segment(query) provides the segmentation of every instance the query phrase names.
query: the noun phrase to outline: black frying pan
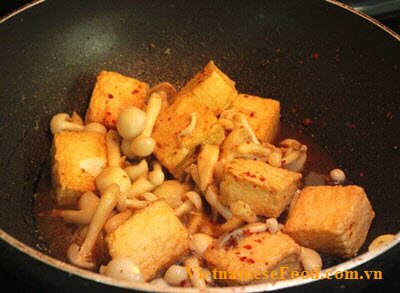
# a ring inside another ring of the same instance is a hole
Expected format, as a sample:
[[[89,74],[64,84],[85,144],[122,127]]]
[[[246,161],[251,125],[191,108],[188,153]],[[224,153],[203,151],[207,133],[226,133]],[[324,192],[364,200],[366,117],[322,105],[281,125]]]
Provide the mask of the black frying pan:
[[[0,141],[1,145],[0,206],[1,266],[17,276],[28,276],[32,282],[40,280],[47,289],[111,289],[104,283],[116,285],[112,281],[59,262],[47,256],[40,249],[42,245],[33,215],[33,195],[51,143],[51,137],[48,126],[51,116],[58,112],[71,112],[75,109],[84,114],[97,73],[102,69],[112,70],[144,80],[152,84],[166,79],[179,87],[212,58],[237,84],[239,91],[279,99],[283,107],[282,120],[317,140],[347,173],[353,183],[365,187],[377,215],[373,223],[366,244],[380,234],[397,233],[400,229],[399,121],[400,99],[400,37],[363,17],[336,4],[322,1],[119,1],[52,1],[40,3],[2,21],[0,25],[0,86]],[[399,263],[399,244],[390,248],[363,255],[340,265],[336,269],[386,269]],[[352,281],[311,281],[288,282],[249,288],[253,290],[266,290],[305,284],[302,288],[355,289],[363,286],[368,282]],[[300,126],[304,117],[313,117],[314,124],[305,128]]]

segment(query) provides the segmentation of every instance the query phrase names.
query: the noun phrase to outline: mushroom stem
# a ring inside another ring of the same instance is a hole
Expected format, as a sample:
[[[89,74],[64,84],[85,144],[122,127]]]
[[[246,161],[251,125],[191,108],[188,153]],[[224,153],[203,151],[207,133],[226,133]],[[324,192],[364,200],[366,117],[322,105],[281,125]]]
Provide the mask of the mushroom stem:
[[[221,229],[225,232],[231,231],[238,228],[239,227],[243,225],[244,221],[234,216],[221,225]]]
[[[153,92],[150,97],[146,110],[147,119],[146,122],[145,127],[141,134],[145,136],[150,137],[155,123],[158,116],[160,112],[162,104],[162,99],[158,93],[154,92]]]
[[[247,120],[244,115],[240,113],[236,113],[233,117],[234,121],[248,131],[251,137],[252,141],[256,144],[260,144],[260,143],[253,131]]]
[[[180,138],[191,134],[195,128],[197,123],[197,113],[195,112],[190,114],[190,120],[191,118],[189,125],[181,131],[178,135],[179,139]]]
[[[219,155],[219,146],[206,144],[203,147],[198,157],[197,161],[198,171],[200,182],[200,189],[204,192],[208,185],[212,183],[215,164],[217,163]]]
[[[132,213],[130,210],[127,210],[124,212],[119,213],[107,220],[107,221],[104,226],[104,231],[108,234],[115,230],[124,222],[130,217]]]
[[[136,180],[136,181],[132,183],[130,190],[128,193],[128,198],[132,199],[142,194],[153,190],[156,186],[152,184],[149,180],[143,177],[141,177]]]
[[[161,164],[156,161],[155,161],[153,165],[153,169],[149,174],[148,178],[151,183],[156,186],[159,186],[164,182],[165,176],[162,170]]]
[[[184,214],[190,211],[194,205],[193,204],[189,199],[184,202],[184,203],[174,210],[174,212],[177,217],[180,217]]]
[[[219,201],[218,195],[216,190],[214,186],[210,185],[207,189],[207,191],[205,197],[208,203],[213,207],[227,220],[229,220],[232,216],[232,214],[230,210]]]
[[[202,269],[200,265],[199,259],[195,256],[190,256],[184,260],[184,264],[189,271],[191,271],[191,274],[189,274],[192,285],[196,288],[206,288],[206,284],[204,279],[202,278],[201,277],[202,273]]]
[[[108,162],[108,166],[115,167],[120,167],[121,163],[121,155],[120,144],[118,134],[115,130],[109,130],[106,135],[106,145]]]
[[[144,176],[148,171],[148,164],[146,160],[144,159],[143,159],[136,165],[127,167],[124,170],[128,175],[132,182],[136,181],[139,177]]]
[[[120,191],[119,185],[115,184],[111,184],[105,191],[102,195],[96,210],[91,221],[86,236],[80,248],[77,244],[72,244],[69,248],[67,253],[67,257],[70,262],[78,266],[86,268],[93,268],[95,263],[91,260],[92,252],[94,247],[98,236],[100,232],[110,215],[117,203]]]
[[[99,203],[99,199],[93,192],[89,191],[81,196],[78,204],[79,210],[64,210],[60,211],[60,215],[63,217],[66,222],[81,225],[85,225],[89,224],[96,210]]]

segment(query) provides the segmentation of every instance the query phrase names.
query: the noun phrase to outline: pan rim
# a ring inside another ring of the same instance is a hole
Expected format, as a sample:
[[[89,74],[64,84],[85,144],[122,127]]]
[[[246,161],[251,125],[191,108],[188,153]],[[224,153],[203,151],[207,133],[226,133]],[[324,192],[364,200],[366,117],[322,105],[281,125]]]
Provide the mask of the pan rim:
[[[31,257],[54,268],[79,277],[104,284],[129,289],[137,289],[149,292],[153,292],[155,287],[149,284],[137,283],[132,283],[111,278],[97,273],[82,269],[47,255],[29,246],[18,240],[0,228],[0,238],[7,243],[26,255]],[[303,285],[320,280],[309,278],[307,279],[299,279],[285,280],[273,283],[266,283],[254,285],[226,287],[221,288],[211,287],[206,290],[210,292],[253,292],[270,291]],[[400,244],[400,231],[395,235],[395,240],[388,244],[380,247],[375,250],[364,253],[335,266],[324,269],[321,274],[331,271],[333,276],[336,272],[349,270],[366,263],[376,258],[391,249]],[[400,41],[400,35],[389,28],[372,17],[349,6],[336,0],[324,0],[328,3],[334,5],[358,16],[372,23],[399,41]],[[46,1],[47,0],[35,0],[27,4],[0,18],[0,24],[4,23],[8,20],[22,12]],[[167,288],[157,287],[158,292],[198,292],[197,288],[183,288],[171,287]]]
[[[33,258],[54,268],[85,279],[121,288],[141,290],[148,292],[154,292],[155,288],[159,292],[185,292],[198,292],[198,288],[160,287],[156,287],[147,283],[134,283],[118,280],[90,271],[74,266],[45,254],[21,242],[1,229],[0,230],[0,238],[10,245],[16,248],[21,252]],[[208,287],[206,292],[213,292],[217,293],[222,292],[252,292],[271,291],[299,286],[321,280],[322,278],[318,279],[309,278],[305,279],[298,279],[282,280],[278,282],[262,283],[254,285],[223,287]],[[319,275],[326,276],[334,276],[336,272],[341,272],[350,270],[359,266],[375,258],[400,244],[400,232],[398,232],[392,242],[382,245],[374,250],[363,253],[335,266],[327,268],[321,271]]]

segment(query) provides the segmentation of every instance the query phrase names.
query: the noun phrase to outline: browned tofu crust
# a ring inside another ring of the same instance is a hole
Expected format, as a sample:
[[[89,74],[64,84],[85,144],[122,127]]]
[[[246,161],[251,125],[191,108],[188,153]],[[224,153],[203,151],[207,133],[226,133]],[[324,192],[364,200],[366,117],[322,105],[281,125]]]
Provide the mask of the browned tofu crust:
[[[52,179],[55,189],[57,203],[61,205],[67,205],[76,204],[81,194],[87,191],[94,191],[96,188],[94,179],[107,165],[107,159],[105,141],[105,136],[95,132],[84,132],[64,131],[55,135],[53,139],[52,152]]]
[[[124,109],[130,106],[134,106],[143,109],[145,105],[145,101],[147,93],[148,86],[147,84],[133,78],[125,76],[115,72],[101,71],[97,78],[97,80],[91,97],[89,107],[85,119],[86,123],[93,122],[98,122],[104,124],[106,127],[115,129],[118,116]]]
[[[375,214],[363,188],[354,186],[319,186],[307,187],[303,189],[290,211],[284,230],[288,234],[301,245],[322,252],[343,257],[351,257],[359,250],[366,238],[370,226]]]
[[[275,138],[278,131],[280,119],[280,103],[279,101],[246,94],[239,94],[234,100],[232,105],[232,109],[236,110],[246,116],[246,117],[257,138],[261,141],[266,142],[272,142]]]
[[[273,167],[268,164],[263,162],[245,159],[236,159],[225,165],[224,171],[220,185],[221,202],[228,206],[238,201],[246,202],[256,214],[268,217],[278,217],[290,202],[295,192],[302,177],[300,173],[290,171],[280,168]]]
[[[155,124],[152,135],[156,142],[154,153],[157,158],[165,168],[166,167],[177,179],[182,171],[182,166],[187,159],[192,157],[196,148],[203,144],[221,144],[225,137],[225,131],[221,125],[217,123],[217,118],[211,110],[198,101],[196,97],[190,96],[183,96],[177,100],[169,107],[162,110]],[[191,113],[196,113],[196,125],[190,134],[184,136],[180,136],[181,131],[185,129],[191,122]]]
[[[163,269],[173,264],[189,251],[189,235],[187,229],[175,215],[172,209],[164,199],[154,202],[145,208],[138,211],[120,226],[106,237],[110,255],[112,258],[123,256],[131,258],[138,265],[145,280],[147,281],[153,278]]]
[[[219,271],[225,271],[229,274],[235,272],[248,272],[246,273],[258,272],[261,274],[264,272],[278,271],[281,266],[287,267],[287,275],[283,277],[289,277],[290,271],[301,271],[300,258],[301,247],[292,239],[288,236],[280,232],[273,234],[267,232],[251,234],[249,236],[232,241],[228,241],[227,245],[223,247],[219,247],[219,242],[217,241],[210,245],[206,250],[204,254],[204,258],[211,269],[216,269]],[[231,285],[238,284],[248,284],[254,280],[249,274],[249,278],[245,278],[234,280],[220,280]]]
[[[207,66],[195,75],[178,93],[178,98],[183,95],[189,94],[195,96],[197,100],[209,108],[217,115],[230,106],[237,94],[234,81],[233,81],[216,66],[212,60],[207,65]]]

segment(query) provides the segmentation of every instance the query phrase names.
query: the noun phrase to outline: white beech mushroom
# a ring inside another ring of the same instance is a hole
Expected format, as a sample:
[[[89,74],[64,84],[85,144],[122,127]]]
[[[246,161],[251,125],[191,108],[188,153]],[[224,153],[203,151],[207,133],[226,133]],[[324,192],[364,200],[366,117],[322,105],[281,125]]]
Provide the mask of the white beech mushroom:
[[[282,141],[281,140],[280,144],[283,155],[282,162],[283,167],[289,170],[296,172],[300,172],[303,168],[307,158],[307,146],[303,145],[296,140],[292,139],[286,139]]]
[[[136,159],[137,156],[135,155],[131,149],[131,145],[132,141],[131,140],[123,139],[122,138],[121,147],[120,145],[122,154],[126,156],[129,159]]]
[[[187,226],[187,228],[189,232],[189,234],[193,235],[194,234],[198,231],[203,221],[203,214],[199,212],[191,212],[189,220]]]
[[[279,231],[280,229],[278,221],[274,218],[268,218],[265,222],[267,226],[267,228],[269,231],[269,232],[273,234]]]
[[[230,209],[233,215],[234,216],[248,223],[253,223],[258,221],[258,219],[255,213],[248,204],[242,201],[236,201],[230,205]]]
[[[68,130],[71,131],[83,131],[85,127],[81,124],[74,122],[71,121],[71,117],[67,114],[65,113],[58,113],[52,117],[50,124],[50,129],[53,135],[60,132]]]
[[[151,191],[157,187],[149,181],[149,180],[142,176],[132,183],[132,184],[128,192],[128,198],[131,199],[136,197],[144,193]]]
[[[93,192],[89,191],[83,194],[79,199],[78,206],[79,210],[64,210],[60,211],[60,214],[66,222],[81,225],[85,225],[89,224],[92,218],[99,203],[99,199]]]
[[[233,118],[235,123],[236,123],[240,126],[241,126],[246,130],[247,130],[251,137],[252,142],[253,142],[256,144],[260,144],[260,143],[256,136],[247,120],[243,114],[237,113],[233,116]]]
[[[178,137],[179,138],[181,138],[185,136],[191,135],[195,128],[197,123],[197,114],[195,111],[194,113],[190,113],[190,122],[187,127],[186,127],[181,131],[179,132]]]
[[[97,122],[93,122],[86,124],[84,128],[84,131],[91,132],[96,132],[103,135],[106,135],[107,131],[106,127],[102,124]]]
[[[153,170],[149,173],[148,178],[151,183],[156,186],[159,186],[163,184],[165,177],[164,173],[163,173],[161,164],[159,162],[155,161],[153,164]]]
[[[124,222],[130,217],[132,213],[130,210],[126,210],[126,211],[119,213],[113,216],[109,219],[107,221],[104,226],[104,231],[108,234],[115,230]]]
[[[193,191],[185,192],[185,196],[187,199],[183,204],[174,210],[175,216],[179,217],[188,212],[189,212],[194,206],[198,212],[202,209],[202,201],[201,196],[197,193]]]
[[[121,159],[120,140],[118,134],[115,130],[109,130],[106,135],[106,146],[108,162],[108,166],[115,167],[120,167],[121,165]]]
[[[120,186],[121,193],[125,193],[129,191],[131,187],[131,182],[128,175],[122,168],[118,167],[112,167],[112,166],[104,169],[95,179],[96,186],[100,193],[101,194],[103,193],[108,186],[114,183],[115,183]]]
[[[341,183],[345,181],[346,180],[346,176],[342,169],[334,169],[332,170],[331,170],[329,174],[334,183]]]
[[[202,269],[200,265],[199,259],[195,256],[190,256],[184,260],[184,265],[193,273],[190,277],[191,282],[193,286],[193,287],[202,289],[206,288],[206,284],[204,279],[200,276],[204,275],[202,273]]]
[[[372,251],[383,245],[387,244],[395,240],[396,236],[397,235],[391,234],[385,234],[379,236],[372,241],[368,248],[368,251]]]
[[[200,257],[203,257],[204,252],[210,244],[211,245],[215,240],[215,239],[208,235],[203,233],[197,233],[193,235],[192,234],[190,241],[189,246],[192,251],[197,255]]]
[[[215,145],[205,144],[207,145],[203,145],[202,149],[197,159],[197,164],[200,183],[200,187],[201,191],[205,191],[208,185],[212,183],[215,164],[217,163],[219,155],[219,146]]]
[[[208,203],[217,210],[219,214],[220,214],[227,220],[228,220],[232,217],[232,213],[229,208],[223,205],[220,201],[218,197],[218,194],[215,187],[211,185],[209,185],[207,189],[205,197]]]
[[[88,231],[85,236],[85,238],[81,246],[74,243],[70,245],[67,251],[67,258],[71,263],[80,267],[89,269],[93,269],[95,265],[91,258],[94,247],[99,234],[110,215],[117,203],[118,197],[120,193],[120,187],[116,184],[110,184],[104,192],[101,197],[98,205],[89,225]]]
[[[190,175],[192,179],[197,186],[200,186],[200,180],[198,168],[196,164],[190,164],[185,170],[186,173]]]
[[[132,182],[136,181],[139,178],[145,175],[146,175],[149,170],[147,161],[144,159],[142,159],[137,165],[133,165],[126,168],[124,170],[128,175]]]
[[[159,94],[155,93],[152,93],[149,100],[148,104],[146,108],[146,113],[147,117],[144,129],[143,130],[140,135],[136,136],[132,141],[131,145],[131,149],[133,153],[140,157],[144,157],[150,155],[154,150],[155,144],[155,140],[151,136],[152,131],[157,118],[160,112],[162,104],[162,100]]]
[[[320,270],[322,267],[322,260],[319,254],[315,251],[311,249],[305,247],[301,247],[300,261],[305,271],[311,272],[314,271]]]
[[[122,111],[118,117],[117,122],[117,128],[118,132],[124,139],[131,140],[137,136],[144,130],[146,123],[147,118],[146,113],[142,110],[134,106],[131,106],[126,108]]]
[[[70,122],[81,125],[84,125],[83,120],[79,114],[74,111],[73,112],[71,116],[70,121]]]
[[[237,238],[250,233],[257,233],[266,231],[268,228],[266,224],[258,222],[259,223],[254,223],[243,226],[223,236],[219,241],[219,244],[222,248],[229,241],[234,238]]]
[[[167,270],[164,275],[164,279],[169,285],[176,286],[180,286],[184,283],[189,281],[189,276],[186,268],[182,266],[178,265],[171,265]]]
[[[162,99],[164,104],[167,105],[172,104],[176,95],[176,91],[175,87],[171,84],[167,82],[163,82],[158,84],[150,89],[148,94],[150,97],[152,93],[158,93]]]
[[[138,266],[131,258],[122,256],[117,257],[112,259],[106,266],[102,266],[100,270],[102,274],[116,279],[121,280],[136,282],[145,282],[143,277]]]

